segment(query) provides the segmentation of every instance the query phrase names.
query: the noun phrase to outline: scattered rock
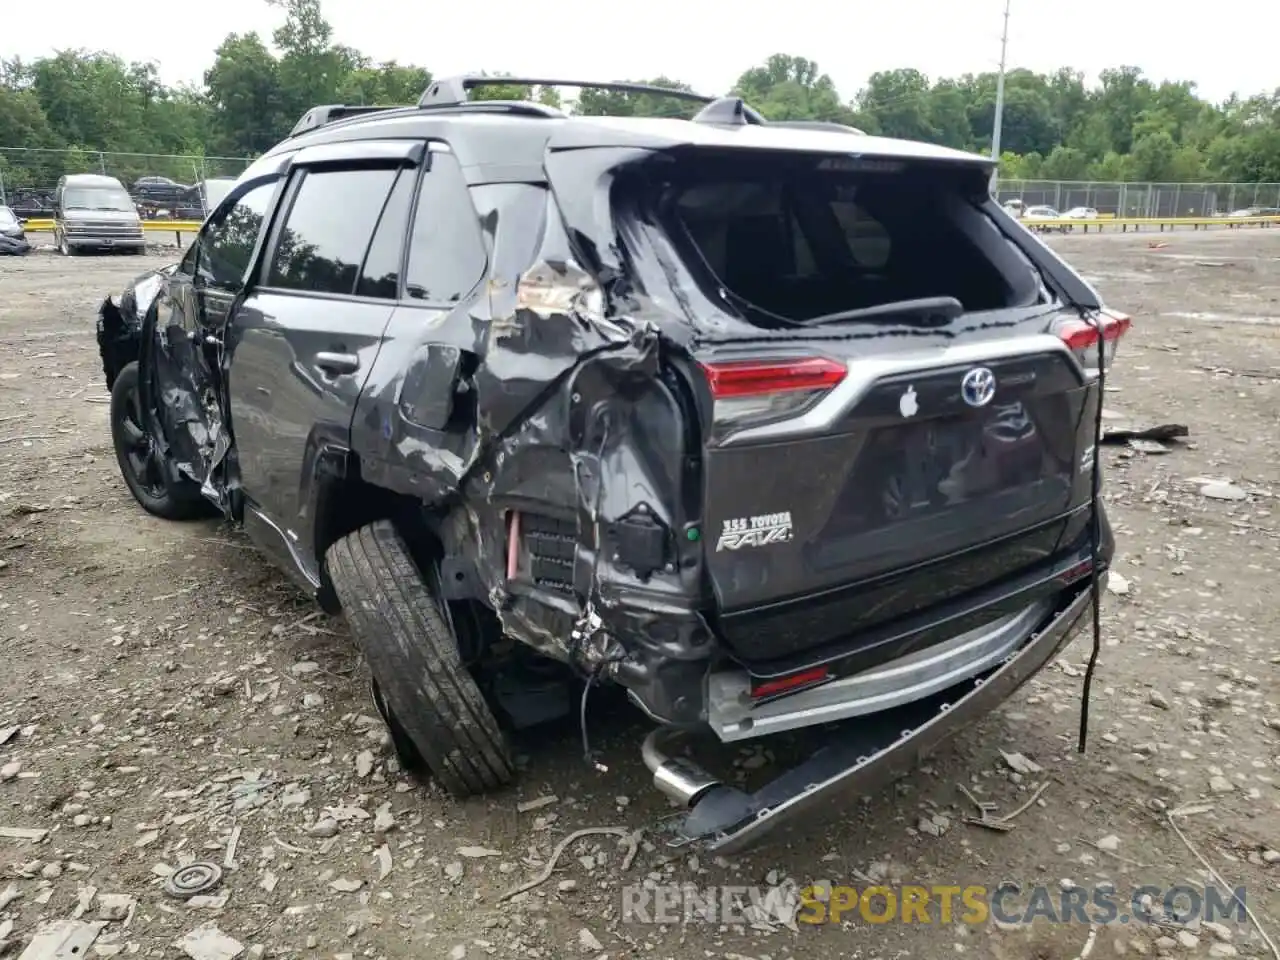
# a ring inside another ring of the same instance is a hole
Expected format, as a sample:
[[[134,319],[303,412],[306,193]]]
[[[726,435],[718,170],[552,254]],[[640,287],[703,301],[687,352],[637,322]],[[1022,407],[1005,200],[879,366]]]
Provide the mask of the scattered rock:
[[[603,945],[592,933],[588,928],[581,928],[578,935],[580,945],[584,950],[595,953],[604,950]]]
[[[1148,702],[1152,705],[1160,709],[1166,710],[1170,709],[1170,702],[1160,691],[1152,689],[1148,695]]]
[[[465,944],[458,944],[451,948],[448,955],[449,960],[465,960],[467,952]]]
[[[0,766],[0,782],[4,782],[16,779],[22,768],[22,763],[19,761],[13,761]]]
[[[1114,570],[1110,570],[1107,575],[1107,587],[1108,591],[1116,595],[1123,596],[1129,594],[1130,590],[1130,585],[1129,580]]]
[[[234,960],[245,950],[241,943],[219,931],[216,927],[207,925],[198,928],[186,934],[175,946],[193,960]]]
[[[457,848],[456,852],[459,856],[472,859],[502,856],[500,851],[480,846],[464,846]]]
[[[290,671],[294,676],[305,676],[314,674],[319,672],[320,668],[319,664],[313,661],[301,661],[291,666]]]
[[[1200,487],[1200,494],[1207,498],[1224,501],[1238,501],[1247,499],[1248,495],[1243,489],[1227,481],[1212,481]]]
[[[363,779],[369,777],[374,768],[375,758],[371,751],[366,750],[358,753],[355,759],[355,764],[357,776]]]
[[[1224,794],[1233,792],[1236,788],[1235,784],[1228,778],[1221,775],[1215,775],[1210,778],[1209,785],[1210,791],[1216,794]]]
[[[1040,766],[1020,753],[1000,751],[1005,762],[1014,772],[1026,775],[1038,773],[1043,770]]]
[[[120,921],[125,919],[129,916],[135,905],[135,898],[129,895],[121,894],[103,894],[98,897],[98,919],[105,921]]]
[[[1230,928],[1223,924],[1213,921],[1201,921],[1200,926],[1207,931],[1219,942],[1230,943],[1233,939],[1233,934]]]
[[[532,800],[517,803],[517,812],[524,813],[535,811],[557,803],[559,799],[554,795],[545,795]]]
[[[375,813],[373,827],[376,833],[381,834],[388,833],[396,827],[396,821],[391,811],[391,806],[390,802],[386,802],[378,807]]]
[[[1186,930],[1179,930],[1176,936],[1176,939],[1179,945],[1186,949],[1193,949],[1199,945],[1199,938],[1194,934]]]
[[[1098,849],[1109,852],[1113,852],[1117,851],[1120,845],[1120,838],[1113,834],[1104,837],[1097,841],[1096,845]]]
[[[336,836],[340,829],[339,823],[331,817],[322,817],[307,828],[306,832],[311,836],[319,838],[330,838]]]
[[[1226,942],[1216,942],[1210,946],[1208,953],[1209,957],[1214,958],[1226,958],[1238,956],[1238,949],[1233,945]]]
[[[330,882],[329,887],[337,892],[352,893],[359,891],[364,885],[363,880],[355,879],[339,878]]]

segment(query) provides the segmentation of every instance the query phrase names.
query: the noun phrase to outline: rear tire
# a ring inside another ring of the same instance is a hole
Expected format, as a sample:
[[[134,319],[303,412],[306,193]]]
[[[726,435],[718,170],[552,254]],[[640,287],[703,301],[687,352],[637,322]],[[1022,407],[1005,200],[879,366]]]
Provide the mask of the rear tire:
[[[187,520],[210,515],[213,507],[201,496],[198,485],[188,480],[173,481],[170,469],[144,429],[141,408],[140,378],[138,362],[129,363],[119,371],[111,387],[110,423],[113,445],[122,476],[131,494],[147,512],[168,520]]]
[[[444,788],[455,797],[463,798],[500,789],[515,779],[514,767],[506,740],[482,693],[462,662],[455,637],[435,598],[431,595],[405,541],[390,521],[381,519],[336,542],[326,554],[327,571],[352,633],[369,663],[393,740],[407,739]],[[403,759],[406,752],[400,743],[396,749]]]

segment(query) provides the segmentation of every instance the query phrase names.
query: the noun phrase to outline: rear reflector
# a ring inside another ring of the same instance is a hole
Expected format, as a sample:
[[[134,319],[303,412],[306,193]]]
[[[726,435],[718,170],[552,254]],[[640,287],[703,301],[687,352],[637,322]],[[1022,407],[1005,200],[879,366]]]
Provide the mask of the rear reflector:
[[[799,690],[826,681],[830,675],[829,668],[822,666],[801,671],[790,675],[753,684],[751,691],[751,699],[761,699]]]
[[[811,357],[801,359],[779,360],[753,360],[703,364],[714,396],[718,399],[723,398],[757,396],[787,391],[806,391],[830,389],[842,381],[847,373],[845,365],[826,358]]]

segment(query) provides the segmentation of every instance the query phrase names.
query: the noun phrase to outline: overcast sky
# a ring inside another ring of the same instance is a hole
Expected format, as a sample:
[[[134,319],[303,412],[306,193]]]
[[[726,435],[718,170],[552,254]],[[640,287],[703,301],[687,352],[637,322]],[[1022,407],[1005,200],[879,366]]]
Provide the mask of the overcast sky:
[[[414,3],[410,0],[322,0],[337,40],[374,58],[423,65],[437,75],[483,70],[601,80],[669,75],[708,93],[725,93],[743,70],[778,52],[807,56],[833,77],[845,99],[851,99],[871,72],[913,66],[933,78],[996,68],[1004,0],[789,0],[728,4],[706,0],[645,0],[636,4],[591,0],[560,0],[545,4],[496,0]],[[1209,6],[1167,0],[1012,0],[1009,64],[1045,72],[1066,64],[1085,71],[1091,83],[1104,67],[1132,63],[1155,79],[1195,79],[1202,96],[1219,101],[1234,92],[1249,95],[1280,87],[1275,44],[1280,38],[1280,3],[1275,0],[1217,0]],[[165,82],[199,82],[226,32],[257,31],[267,40],[283,14],[262,0],[219,0],[215,3],[175,4],[172,0],[56,1],[43,3],[14,0],[5,13],[0,55],[33,58],[60,48],[106,49],[130,60],[155,60]]]

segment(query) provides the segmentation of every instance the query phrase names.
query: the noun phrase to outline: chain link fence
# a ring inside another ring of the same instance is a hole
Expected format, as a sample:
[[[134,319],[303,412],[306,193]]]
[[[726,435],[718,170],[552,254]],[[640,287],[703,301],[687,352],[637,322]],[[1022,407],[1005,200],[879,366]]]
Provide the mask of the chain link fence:
[[[1094,208],[1101,214],[1127,218],[1205,217],[1228,214],[1254,208],[1280,208],[1280,183],[1178,183],[1011,180],[1002,178],[997,185],[997,198],[1002,203],[1020,199],[1027,207],[1045,205],[1063,213],[1075,207]]]
[[[59,178],[65,175],[89,173],[112,176],[120,181],[139,205],[141,212],[150,215],[199,202],[195,185],[206,180],[239,176],[251,162],[253,158],[192,155],[163,155],[90,151],[76,148],[56,150],[0,146],[0,205],[10,206],[21,216],[36,218],[51,216],[53,195]]]

